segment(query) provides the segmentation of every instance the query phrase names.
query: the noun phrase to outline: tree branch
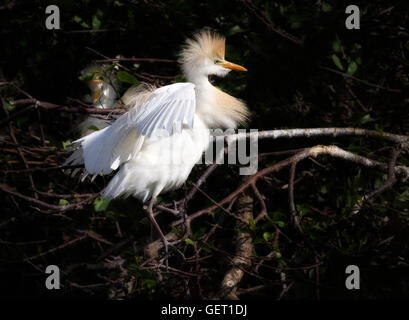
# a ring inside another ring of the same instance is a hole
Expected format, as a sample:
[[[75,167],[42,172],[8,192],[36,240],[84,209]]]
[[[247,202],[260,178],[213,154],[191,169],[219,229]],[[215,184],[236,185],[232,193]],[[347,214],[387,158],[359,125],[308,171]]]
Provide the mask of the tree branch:
[[[403,144],[409,142],[409,136],[393,134],[389,133],[357,128],[335,128],[317,128],[295,129],[283,129],[262,131],[258,132],[258,139],[262,139],[295,138],[303,137],[307,138],[314,137],[322,137],[326,136],[330,137],[351,136],[361,136],[387,140],[396,143]],[[240,133],[228,136],[231,141],[248,138],[255,133]]]
[[[251,256],[253,248],[252,242],[252,238],[247,225],[240,220],[236,220],[237,229],[239,230],[239,234],[236,238],[236,243],[237,243],[235,255],[232,260],[232,267],[227,272],[222,280],[221,287],[216,296],[221,299],[238,300],[236,292],[239,284],[244,274],[243,268],[251,266]],[[251,196],[243,194],[238,200],[238,210],[237,215],[246,221],[253,218],[253,199]]]
[[[187,229],[189,229],[191,221],[204,214],[208,214],[219,207],[227,203],[242,192],[249,186],[260,178],[269,174],[279,171],[295,162],[296,163],[308,157],[317,157],[318,155],[325,154],[359,164],[368,167],[377,167],[385,171],[389,169],[386,164],[360,156],[344,150],[334,145],[327,146],[321,145],[306,149],[287,159],[283,160],[272,166],[261,170],[251,176],[234,191],[218,203],[207,208],[198,211],[190,215],[185,219],[180,219],[172,224],[175,226],[182,223],[186,224]],[[395,173],[399,173],[404,174],[406,178],[409,176],[409,168],[405,166],[395,166],[393,169]]]

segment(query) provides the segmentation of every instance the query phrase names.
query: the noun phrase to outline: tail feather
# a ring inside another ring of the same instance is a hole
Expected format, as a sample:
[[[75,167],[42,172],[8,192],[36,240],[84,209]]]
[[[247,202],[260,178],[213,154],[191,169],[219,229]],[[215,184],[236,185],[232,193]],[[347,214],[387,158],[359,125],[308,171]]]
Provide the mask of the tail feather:
[[[93,175],[92,179],[95,179],[96,175],[101,174],[106,175],[119,168],[122,164],[126,163],[135,157],[142,147],[145,139],[145,137],[138,133],[135,128],[128,125],[128,117],[125,113],[109,125],[107,121],[93,118],[89,118],[80,125],[80,130],[84,133],[88,133],[90,125],[96,125],[100,130],[94,131],[73,142],[72,145],[74,151],[65,162],[64,165],[85,165],[85,171],[82,177],[83,181],[89,174]],[[138,85],[140,86],[130,88],[120,100],[129,109],[138,109],[149,97],[156,88],[146,85]],[[125,193],[125,188],[127,175],[121,169],[117,174],[110,182],[105,191],[105,196],[113,198]],[[80,169],[74,169],[72,175],[77,174]],[[149,195],[143,195],[142,198],[146,198]]]

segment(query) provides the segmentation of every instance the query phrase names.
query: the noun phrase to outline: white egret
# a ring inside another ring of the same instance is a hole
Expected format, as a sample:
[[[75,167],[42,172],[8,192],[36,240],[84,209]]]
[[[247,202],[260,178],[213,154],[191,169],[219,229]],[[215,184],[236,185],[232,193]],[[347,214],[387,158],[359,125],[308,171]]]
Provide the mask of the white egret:
[[[207,78],[211,75],[225,77],[231,70],[248,71],[243,67],[225,60],[225,38],[208,30],[197,33],[192,39],[187,40],[180,54],[182,69],[188,82],[172,84],[158,88],[132,88],[126,94],[126,100],[129,110],[110,125],[101,130],[92,133],[74,142],[80,148],[73,153],[67,162],[72,164],[84,163],[86,171],[91,174],[108,174],[115,170],[119,170],[109,183],[104,192],[104,197],[115,198],[125,194],[134,196],[145,202],[150,199],[148,209],[149,217],[162,239],[167,250],[168,242],[154,218],[152,210],[155,199],[160,193],[180,187],[186,180],[194,165],[198,162],[210,141],[209,128],[236,128],[238,124],[246,121],[249,111],[244,103],[213,86]]]
[[[117,97],[115,89],[112,85],[105,81],[100,79],[92,80],[87,82],[88,85],[93,95],[93,107],[101,109],[107,109],[111,108],[115,104]]]
[[[81,79],[90,78],[87,82],[87,84],[91,92],[91,97],[87,96],[83,99],[92,104],[94,108],[101,109],[119,108],[122,106],[117,99],[118,83],[116,79],[116,75],[114,71],[110,70],[110,66],[106,65],[89,65],[81,71]],[[105,117],[90,115],[77,126],[82,137],[98,129],[102,129],[109,125],[112,121],[107,117]]]

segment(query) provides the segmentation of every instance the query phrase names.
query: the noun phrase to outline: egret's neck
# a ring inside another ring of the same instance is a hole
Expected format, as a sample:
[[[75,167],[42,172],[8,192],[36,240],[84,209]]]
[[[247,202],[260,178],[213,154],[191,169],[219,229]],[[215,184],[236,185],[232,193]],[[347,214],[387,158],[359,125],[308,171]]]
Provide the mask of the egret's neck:
[[[208,129],[214,126],[215,122],[214,115],[215,117],[214,107],[216,106],[214,102],[214,96],[212,92],[215,88],[210,82],[207,76],[202,75],[186,74],[187,80],[195,85],[196,101],[196,114]]]
[[[204,75],[187,74],[186,77],[189,83],[190,82],[196,85],[197,90],[204,90],[212,85],[211,84],[209,81],[208,76]]]

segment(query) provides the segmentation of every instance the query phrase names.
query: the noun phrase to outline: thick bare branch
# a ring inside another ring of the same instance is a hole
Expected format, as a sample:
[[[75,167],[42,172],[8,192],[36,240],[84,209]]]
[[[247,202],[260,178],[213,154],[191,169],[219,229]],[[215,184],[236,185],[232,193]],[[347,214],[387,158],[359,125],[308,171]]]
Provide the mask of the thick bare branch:
[[[252,238],[247,225],[240,220],[236,220],[236,224],[239,234],[236,239],[236,243],[237,243],[235,255],[231,261],[232,266],[225,275],[222,281],[220,290],[216,296],[221,299],[238,300],[236,292],[244,274],[243,268],[249,267],[251,264],[251,254],[253,249]],[[253,199],[251,196],[243,194],[238,200],[238,208],[237,213],[243,220],[247,221],[253,218]]]
[[[346,128],[335,128],[317,128],[295,129],[290,129],[268,130],[258,132],[258,139],[269,139],[288,138],[286,139],[304,137],[302,138],[321,137],[332,137],[334,138],[342,136],[361,136],[387,140],[396,143],[401,144],[409,142],[409,136],[393,134],[379,131],[348,127]],[[239,134],[229,135],[229,140],[250,138],[250,134],[254,136],[254,133],[237,133]]]
[[[319,145],[305,150],[287,159],[281,161],[272,166],[266,168],[259,171],[244,182],[233,192],[216,204],[204,209],[198,211],[190,215],[185,219],[180,219],[172,224],[177,225],[185,222],[188,230],[191,221],[204,214],[208,214],[219,207],[225,205],[242,192],[254,182],[260,178],[269,174],[279,171],[295,162],[296,163],[308,157],[317,157],[318,155],[325,154],[329,155],[333,157],[339,158],[368,167],[375,168],[379,168],[387,172],[388,168],[386,164],[360,156],[344,150],[334,145],[327,146]],[[404,166],[395,166],[393,170],[396,173],[404,174],[406,178],[409,175],[409,168]]]

